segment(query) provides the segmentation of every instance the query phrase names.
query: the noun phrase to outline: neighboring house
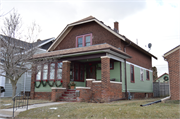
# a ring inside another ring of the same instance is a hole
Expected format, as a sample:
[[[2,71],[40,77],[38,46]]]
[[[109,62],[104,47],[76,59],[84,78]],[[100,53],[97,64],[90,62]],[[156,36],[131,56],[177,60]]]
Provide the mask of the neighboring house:
[[[25,50],[29,50],[33,47],[34,48],[36,48],[35,53],[36,54],[42,53],[46,52],[49,47],[53,42],[55,38],[51,38],[44,40],[40,41],[42,40],[37,40],[37,42],[32,43],[28,43],[23,41],[12,38],[10,39],[13,40],[13,44],[14,42],[17,46],[17,48],[21,47],[22,49],[23,47],[19,45],[22,44],[28,47],[24,47],[27,49]],[[24,73],[18,81],[16,85],[17,86],[16,93],[17,94],[21,92],[23,92],[27,94],[28,93],[30,93],[31,85],[31,72],[28,72]],[[12,85],[10,79],[8,79],[2,76],[0,76],[0,86],[3,86],[5,88],[5,92],[0,95],[0,97],[11,97],[12,95]],[[8,37],[3,35],[0,35],[0,39],[4,40],[5,42]],[[2,61],[0,63],[4,63]],[[2,60],[4,59],[0,59]]]
[[[125,96],[125,92],[129,91],[134,98],[139,98],[152,97],[153,91],[153,85],[152,62],[152,57],[156,59],[156,57],[139,46],[124,36],[119,33],[119,29],[118,22],[114,22],[114,29],[112,29],[108,26],[94,17],[91,16],[78,21],[67,25],[64,29],[59,35],[53,43],[48,50],[49,52],[32,56],[35,60],[52,59],[56,59],[56,61],[43,65],[36,66],[41,69],[37,75],[33,74],[31,82],[31,98],[42,99],[50,99],[56,102],[60,96],[68,89],[68,85],[70,81],[74,81],[76,84],[76,90],[80,91],[80,96],[75,99],[78,101],[88,101],[93,100],[97,102],[107,102],[123,98]],[[50,85],[54,83],[63,80],[62,87],[58,88],[56,85]],[[56,67],[55,69],[52,67]]]
[[[168,63],[169,72],[170,84],[170,92],[171,100],[180,100],[180,45],[178,45],[178,46],[169,51],[165,53],[163,57],[164,57],[164,58]]]
[[[166,73],[163,74],[157,78],[156,77],[155,82],[169,82],[169,75]]]

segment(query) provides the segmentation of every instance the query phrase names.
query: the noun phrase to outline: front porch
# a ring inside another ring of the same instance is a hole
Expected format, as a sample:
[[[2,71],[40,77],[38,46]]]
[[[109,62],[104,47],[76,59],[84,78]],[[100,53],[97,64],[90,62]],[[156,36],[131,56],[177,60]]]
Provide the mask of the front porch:
[[[122,98],[122,79],[125,77],[122,77],[123,69],[123,64],[125,59],[130,58],[127,54],[118,49],[113,47],[114,46],[108,46],[114,48],[101,49],[94,51],[86,51],[90,49],[88,47],[79,53],[75,53],[69,54],[72,49],[67,53],[63,55],[57,56],[56,57],[56,62],[60,62],[61,70],[56,69],[55,72],[56,78],[59,74],[60,75],[62,82],[62,87],[57,88],[55,87],[51,88],[51,100],[56,101],[57,101],[60,96],[66,91],[69,89],[68,84],[73,81],[76,85],[75,89],[80,91],[80,94],[78,98],[77,96],[77,101],[88,101],[93,100],[96,102],[109,102],[109,101],[118,99]],[[48,73],[52,71],[49,71],[52,68],[48,68],[48,69]],[[31,95],[35,95],[36,92],[34,89],[34,94]],[[49,58],[55,58],[53,57],[46,57]],[[106,44],[102,44],[106,46],[108,45]],[[73,50],[80,49],[78,48],[77,48]],[[51,74],[46,74],[49,75]]]

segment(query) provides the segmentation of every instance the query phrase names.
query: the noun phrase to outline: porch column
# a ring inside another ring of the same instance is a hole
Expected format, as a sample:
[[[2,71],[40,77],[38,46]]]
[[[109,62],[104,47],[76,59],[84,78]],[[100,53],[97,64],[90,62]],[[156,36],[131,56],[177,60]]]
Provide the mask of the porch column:
[[[68,89],[68,85],[70,82],[70,63],[72,62],[68,61],[63,61],[62,75],[63,87],[64,88]]]
[[[110,57],[106,56],[102,56],[101,59],[101,79],[102,83],[101,88],[102,93],[101,91],[102,96],[102,100],[100,101],[105,102],[109,102],[110,100],[109,94],[110,92]]]

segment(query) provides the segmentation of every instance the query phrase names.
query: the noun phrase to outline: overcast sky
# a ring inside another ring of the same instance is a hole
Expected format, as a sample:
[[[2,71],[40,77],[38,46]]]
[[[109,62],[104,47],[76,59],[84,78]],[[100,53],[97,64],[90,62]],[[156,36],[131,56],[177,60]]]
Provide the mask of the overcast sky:
[[[86,1],[80,0],[74,0],[70,1],[64,0],[0,0],[0,10],[1,14],[6,13],[12,9],[16,9],[21,16],[22,17],[23,25],[26,26],[35,21],[41,26],[42,31],[39,37],[41,40],[53,37],[57,37],[61,31],[65,28],[67,24],[71,23],[89,16],[91,15],[95,17],[99,20],[104,22],[104,23],[114,29],[114,22],[117,21],[119,22],[119,33],[125,36],[136,43],[138,38],[138,45],[146,50],[150,50],[147,47],[148,43],[152,43],[152,47],[149,52],[158,57],[158,61],[153,59],[153,66],[156,66],[158,69],[158,76],[164,73],[168,73],[168,67],[167,62],[162,58],[163,54],[180,44],[180,4],[179,0],[90,0]],[[3,18],[8,17],[8,13],[7,15],[0,19],[0,23],[2,24]]]

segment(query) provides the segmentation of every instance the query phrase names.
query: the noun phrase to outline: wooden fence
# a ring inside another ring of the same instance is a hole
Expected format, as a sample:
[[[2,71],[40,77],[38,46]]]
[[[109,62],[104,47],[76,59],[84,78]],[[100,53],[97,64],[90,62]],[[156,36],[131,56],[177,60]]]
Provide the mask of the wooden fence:
[[[162,97],[169,96],[169,82],[153,82],[153,97]]]

